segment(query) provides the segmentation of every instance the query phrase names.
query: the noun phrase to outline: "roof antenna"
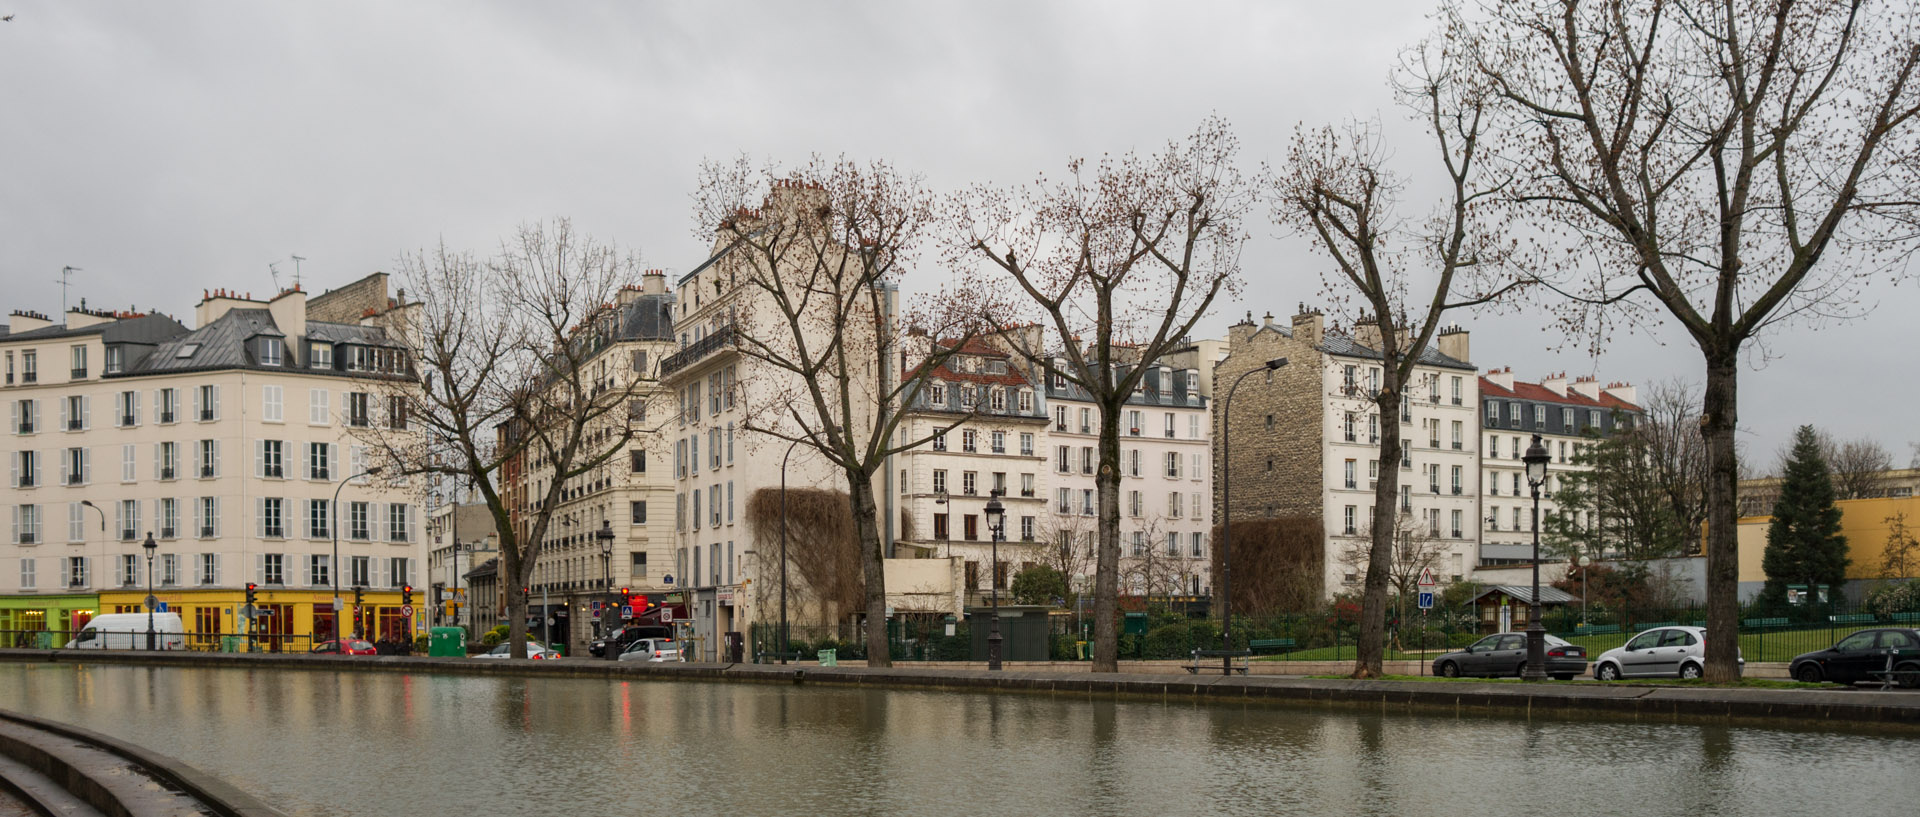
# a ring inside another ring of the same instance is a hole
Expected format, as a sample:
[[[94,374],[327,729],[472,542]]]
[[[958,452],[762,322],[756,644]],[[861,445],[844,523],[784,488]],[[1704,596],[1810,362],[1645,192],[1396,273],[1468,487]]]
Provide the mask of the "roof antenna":
[[[300,262],[307,260],[303,257],[293,254],[290,258],[295,262],[296,268],[293,279],[295,289],[299,289],[301,285],[301,277],[299,269]]]
[[[63,302],[62,305],[62,315],[64,321],[64,316],[68,310],[68,296],[71,285],[71,274],[74,272],[84,271],[80,268],[76,267],[70,266],[64,266],[61,272],[62,278],[59,282],[62,287]]]
[[[277,262],[269,262],[268,264],[271,276],[274,283],[276,292],[280,289],[277,266]]]

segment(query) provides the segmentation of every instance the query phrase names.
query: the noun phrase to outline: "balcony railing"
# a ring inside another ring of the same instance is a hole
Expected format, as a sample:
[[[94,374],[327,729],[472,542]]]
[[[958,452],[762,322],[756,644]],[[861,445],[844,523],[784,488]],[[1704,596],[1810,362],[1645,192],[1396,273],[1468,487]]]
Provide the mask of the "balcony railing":
[[[35,429],[33,422],[22,422],[19,426],[18,433],[23,434],[29,434],[34,433]]]
[[[732,326],[726,326],[661,361],[659,365],[659,377],[664,378],[729,345],[732,340],[733,330]]]

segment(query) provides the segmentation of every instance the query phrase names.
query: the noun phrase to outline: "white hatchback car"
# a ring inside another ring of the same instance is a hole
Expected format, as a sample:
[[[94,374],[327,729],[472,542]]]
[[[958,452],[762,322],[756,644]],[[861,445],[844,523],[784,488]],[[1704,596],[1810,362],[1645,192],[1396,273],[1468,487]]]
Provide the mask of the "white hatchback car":
[[[672,662],[682,661],[679,643],[668,639],[643,638],[635,641],[622,653],[617,657],[619,661]]]
[[[527,658],[535,660],[548,660],[561,658],[559,653],[534,641],[527,641]],[[505,659],[510,658],[511,645],[502,643],[488,652],[473,656],[477,658],[490,659]]]
[[[1704,642],[1706,632],[1704,628],[1691,626],[1673,626],[1650,629],[1636,635],[1624,645],[1602,653],[1592,664],[1594,677],[1599,680],[1608,681],[1639,677],[1675,677],[1685,679],[1699,678],[1703,675],[1705,658]],[[1745,658],[1739,658],[1739,665],[1743,670]]]

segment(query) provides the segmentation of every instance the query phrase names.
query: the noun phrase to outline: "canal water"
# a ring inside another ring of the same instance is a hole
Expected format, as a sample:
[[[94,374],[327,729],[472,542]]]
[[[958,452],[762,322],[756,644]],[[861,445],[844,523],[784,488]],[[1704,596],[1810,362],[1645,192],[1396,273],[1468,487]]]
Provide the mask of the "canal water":
[[[1912,814],[1920,789],[1920,738],[1710,726],[1378,715],[1233,705],[1094,700],[1063,697],[815,688],[775,685],[416,675],[384,673],[0,664],[0,706],[74,723],[168,753],[227,780],[292,814],[487,817],[494,815],[1253,815],[1609,815]]]

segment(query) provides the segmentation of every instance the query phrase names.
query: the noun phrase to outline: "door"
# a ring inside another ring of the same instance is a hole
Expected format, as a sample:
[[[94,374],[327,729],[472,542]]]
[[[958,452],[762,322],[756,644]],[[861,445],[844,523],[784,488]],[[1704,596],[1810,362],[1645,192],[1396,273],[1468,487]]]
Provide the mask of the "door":
[[[1652,674],[1652,667],[1657,661],[1656,652],[1664,630],[1652,630],[1638,635],[1627,643],[1618,658],[1623,676],[1630,677]]]
[[[1459,659],[1461,675],[1488,675],[1492,653],[1496,652],[1503,636],[1496,634],[1483,638],[1469,647],[1469,651],[1463,654]]]
[[[1526,659],[1526,636],[1517,634],[1500,635],[1499,647],[1489,655],[1489,675],[1504,676],[1515,674],[1518,667]]]
[[[1826,668],[1828,679],[1846,684],[1866,678],[1868,672],[1884,668],[1885,658],[1878,645],[1877,638],[1880,631],[1866,630],[1852,633],[1834,646],[1834,657],[1830,659]]]
[[[1651,673],[1658,675],[1678,675],[1682,664],[1688,657],[1696,654],[1700,646],[1698,639],[1689,631],[1677,629],[1662,630],[1660,644],[1653,650],[1655,661],[1651,666]]]

